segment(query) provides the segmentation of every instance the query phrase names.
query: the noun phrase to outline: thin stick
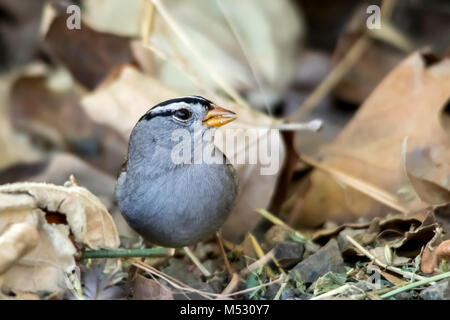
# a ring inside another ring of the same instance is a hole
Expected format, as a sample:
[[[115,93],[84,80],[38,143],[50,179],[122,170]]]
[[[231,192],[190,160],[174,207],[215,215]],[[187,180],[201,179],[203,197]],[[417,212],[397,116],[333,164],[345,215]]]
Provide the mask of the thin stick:
[[[277,292],[277,293],[273,299],[274,300],[279,300],[283,291],[285,288],[288,282],[288,278],[286,278],[281,285],[278,291]]]
[[[233,272],[224,247],[223,245],[222,238],[219,231],[218,233],[217,231],[216,235],[221,253],[223,257],[225,266],[229,276],[229,279],[232,279],[233,275]]]
[[[233,292],[238,285],[241,279],[241,278],[238,273],[234,273],[232,276],[230,281],[227,286],[222,292],[221,294],[224,296],[225,296]]]
[[[169,249],[160,247],[155,248],[133,249],[115,249],[87,250],[82,252],[81,259],[91,259],[114,258],[119,258],[142,257],[156,257],[173,256],[173,249]]]
[[[154,21],[154,12],[155,14],[154,6],[152,1],[145,1],[143,4],[143,16],[141,26],[141,40],[143,44],[147,43],[153,31]]]
[[[210,299],[213,297],[222,298],[238,295],[256,290],[279,282],[283,280],[283,276],[282,276],[275,280],[250,288],[235,292],[231,292],[226,294],[220,293],[220,294],[208,292],[192,288],[186,285],[180,281],[161,272],[154,267],[150,266],[145,263],[135,259],[132,264],[137,267],[161,278],[166,281],[171,285],[176,288],[180,290],[196,293]]]
[[[260,260],[265,254],[263,250],[254,236],[249,232],[248,235],[252,244],[253,248],[257,255]],[[273,271],[269,266],[265,266],[265,269],[269,278],[271,278],[275,277],[275,275]],[[263,268],[262,266],[261,269]]]
[[[203,274],[207,278],[211,276],[211,274],[201,263],[193,253],[188,247],[185,247],[183,248],[185,252],[189,257],[191,260],[198,268]]]
[[[272,249],[262,257],[258,260],[251,264],[246,268],[241,270],[240,275],[242,277],[244,277],[250,273],[262,267],[274,258],[274,249]]]
[[[210,297],[212,293],[196,289],[193,288],[188,286],[180,281],[168,275],[167,275],[153,267],[143,262],[136,260],[133,263],[134,266],[138,267],[138,268],[146,271],[153,275],[155,275],[164,280],[174,287],[180,290],[185,291],[196,293],[208,299],[213,299]]]
[[[433,282],[448,278],[450,278],[450,272],[446,272],[441,274],[418,281],[409,284],[399,288],[393,290],[387,293],[382,295],[381,298],[385,299],[393,296],[397,294],[408,290],[413,288]]]
[[[396,267],[385,264],[379,260],[363,247],[355,240],[350,236],[348,234],[346,237],[349,242],[356,247],[356,249],[366,256],[376,264],[381,267],[399,274],[406,278],[422,280],[429,279],[413,273],[412,272],[404,271]]]
[[[304,123],[305,122],[299,123],[282,123],[275,127],[275,129],[277,129],[281,131],[311,131],[315,132],[319,131],[322,127],[323,125],[323,121],[319,119],[314,119],[314,120]]]
[[[250,68],[251,73],[255,81],[259,91],[261,92],[266,110],[269,115],[272,116],[272,113],[268,103],[267,96],[262,86],[262,82],[260,74],[258,74],[258,71],[254,64],[242,38],[240,35],[239,31],[234,25],[231,20],[231,18],[224,6],[221,0],[216,0],[217,3],[220,9],[236,40]]]
[[[378,290],[368,291],[370,292],[365,292],[361,294],[357,294],[353,295],[350,296],[350,299],[354,299],[357,300],[362,299],[366,297],[369,297],[378,295],[383,294],[392,290],[400,287],[402,285],[398,285],[391,287],[387,288],[383,288]]]
[[[275,216],[271,213],[268,211],[264,209],[257,209],[255,211],[271,222],[276,225],[281,226],[294,233],[298,237],[306,241],[309,239],[298,231],[288,225],[282,220]]]
[[[262,267],[267,263],[274,258],[274,250],[272,249],[266,254],[261,258],[250,265],[246,268],[241,270],[242,271],[238,274],[234,273],[229,283],[222,293],[222,295],[228,295],[235,291],[241,279],[246,277],[249,273],[253,272],[253,271]]]
[[[325,293],[315,297],[314,297],[309,300],[320,300],[328,298],[333,296],[344,292],[351,287],[349,284],[345,284],[335,289],[329,291]]]

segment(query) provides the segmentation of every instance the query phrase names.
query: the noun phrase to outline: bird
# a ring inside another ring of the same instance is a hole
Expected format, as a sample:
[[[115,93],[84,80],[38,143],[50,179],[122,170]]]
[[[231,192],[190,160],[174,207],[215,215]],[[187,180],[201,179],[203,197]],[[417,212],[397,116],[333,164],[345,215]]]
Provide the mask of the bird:
[[[231,111],[220,107],[211,101],[201,96],[185,96],[164,101],[149,109],[137,122],[130,135],[126,160],[118,177],[115,192],[117,203],[120,211],[127,222],[145,240],[156,245],[173,248],[190,246],[208,238],[218,231],[228,217],[235,204],[238,188],[238,180],[235,169],[225,156],[214,144],[212,140],[201,141],[208,133],[213,136],[216,129],[236,119],[237,115]],[[196,152],[186,152],[187,156],[183,162],[173,162],[173,151],[180,142],[173,138],[173,133],[178,131],[187,133],[192,140],[189,144],[191,150],[196,143],[203,143],[202,148],[210,148],[215,155],[224,161],[218,162],[196,161]]]

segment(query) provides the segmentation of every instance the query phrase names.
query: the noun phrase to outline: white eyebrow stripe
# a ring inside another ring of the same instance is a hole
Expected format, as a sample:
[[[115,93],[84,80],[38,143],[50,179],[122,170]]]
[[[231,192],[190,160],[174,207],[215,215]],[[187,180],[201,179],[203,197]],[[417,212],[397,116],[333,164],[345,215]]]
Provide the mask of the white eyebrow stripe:
[[[155,113],[171,111],[175,111],[179,109],[181,104],[181,106],[184,106],[189,107],[189,104],[184,102],[175,102],[175,103],[168,105],[162,106],[158,106],[154,108],[150,109],[150,111]]]

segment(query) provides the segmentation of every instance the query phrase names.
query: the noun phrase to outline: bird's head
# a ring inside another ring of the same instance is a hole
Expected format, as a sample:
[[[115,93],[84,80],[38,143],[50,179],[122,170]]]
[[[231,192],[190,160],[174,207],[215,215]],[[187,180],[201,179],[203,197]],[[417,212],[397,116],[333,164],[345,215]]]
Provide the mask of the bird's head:
[[[155,106],[142,116],[134,128],[130,138],[130,143],[129,147],[141,154],[146,154],[147,147],[153,147],[156,145],[162,149],[171,150],[177,143],[173,138],[173,133],[177,130],[183,130],[190,135],[193,141],[198,138],[202,138],[207,129],[214,129],[230,122],[236,119],[235,113],[218,106],[209,100],[199,96],[186,96],[165,101]]]

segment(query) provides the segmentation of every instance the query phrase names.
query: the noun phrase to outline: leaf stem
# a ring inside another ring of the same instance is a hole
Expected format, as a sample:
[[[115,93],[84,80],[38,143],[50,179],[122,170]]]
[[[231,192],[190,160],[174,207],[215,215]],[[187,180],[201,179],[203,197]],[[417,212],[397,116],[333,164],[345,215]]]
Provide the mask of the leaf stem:
[[[133,249],[111,249],[89,250],[83,251],[82,254],[81,259],[90,259],[113,258],[119,258],[142,257],[155,257],[168,256],[173,255],[173,249],[171,249],[160,247],[155,248]]]

